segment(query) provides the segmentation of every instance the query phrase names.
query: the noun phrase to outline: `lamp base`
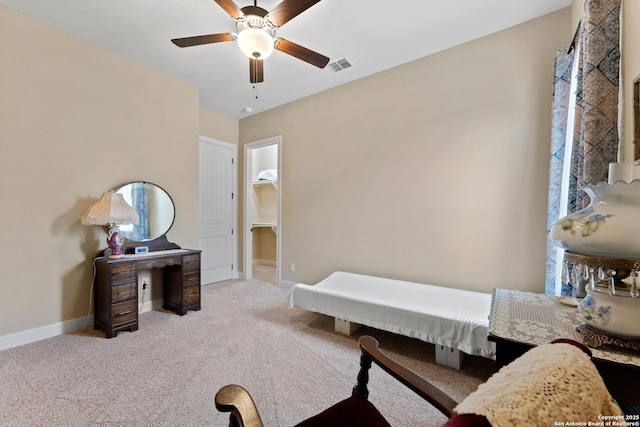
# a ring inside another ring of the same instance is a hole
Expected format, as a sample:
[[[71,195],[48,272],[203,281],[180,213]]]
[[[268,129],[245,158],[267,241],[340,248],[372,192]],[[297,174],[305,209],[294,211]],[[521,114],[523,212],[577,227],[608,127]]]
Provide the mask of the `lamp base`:
[[[124,257],[121,250],[121,247],[124,242],[124,238],[119,234],[118,226],[112,226],[109,231],[109,236],[108,234],[107,241],[108,245],[111,250],[111,254],[107,256],[111,259],[120,258]]]

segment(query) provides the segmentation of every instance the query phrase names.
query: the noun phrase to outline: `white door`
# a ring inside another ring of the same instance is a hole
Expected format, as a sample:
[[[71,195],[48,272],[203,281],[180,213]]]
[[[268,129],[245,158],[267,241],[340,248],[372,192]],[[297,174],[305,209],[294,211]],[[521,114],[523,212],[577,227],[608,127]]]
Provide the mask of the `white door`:
[[[236,168],[235,161],[237,146],[201,136],[200,141],[199,168],[199,246],[202,251],[201,260],[201,283],[206,284],[227,280],[234,278],[236,269],[235,245],[235,190],[236,182],[234,177]]]

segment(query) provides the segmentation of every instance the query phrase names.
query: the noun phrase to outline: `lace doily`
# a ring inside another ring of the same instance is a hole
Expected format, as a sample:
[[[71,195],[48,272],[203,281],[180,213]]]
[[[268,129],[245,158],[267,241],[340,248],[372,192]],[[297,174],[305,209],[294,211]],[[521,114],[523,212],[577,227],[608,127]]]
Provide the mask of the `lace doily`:
[[[604,416],[622,416],[621,410],[614,402],[597,370],[587,354],[573,345],[557,343],[539,345],[500,370],[455,408],[457,414],[471,414],[484,415],[493,427],[534,426],[553,426],[557,422],[574,422],[579,423],[600,422]]]

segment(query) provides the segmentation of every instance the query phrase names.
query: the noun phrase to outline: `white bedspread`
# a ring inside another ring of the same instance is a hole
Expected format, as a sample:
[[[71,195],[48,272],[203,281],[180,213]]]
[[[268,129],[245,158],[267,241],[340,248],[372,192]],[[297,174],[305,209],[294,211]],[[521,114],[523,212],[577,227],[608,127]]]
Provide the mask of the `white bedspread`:
[[[495,359],[495,343],[487,341],[489,315],[492,296],[488,294],[396,280],[336,271],[324,280],[315,285],[297,284],[292,287],[288,295],[290,308],[298,307],[379,329],[415,338],[438,345],[442,345],[460,350],[468,354]]]

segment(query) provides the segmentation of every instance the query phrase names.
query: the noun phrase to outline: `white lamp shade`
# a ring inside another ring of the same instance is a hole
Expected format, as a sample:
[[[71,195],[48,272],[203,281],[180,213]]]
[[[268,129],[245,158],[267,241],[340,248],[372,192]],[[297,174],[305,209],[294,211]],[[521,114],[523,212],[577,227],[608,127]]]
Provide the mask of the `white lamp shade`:
[[[81,217],[82,224],[87,225],[113,225],[138,224],[139,217],[136,211],[126,202],[121,194],[113,192],[104,192],[99,200],[84,211]]]
[[[238,34],[237,39],[240,48],[245,55],[251,58],[263,60],[269,56],[274,51],[274,42],[272,37],[263,30],[255,28],[248,28],[243,30]]]

